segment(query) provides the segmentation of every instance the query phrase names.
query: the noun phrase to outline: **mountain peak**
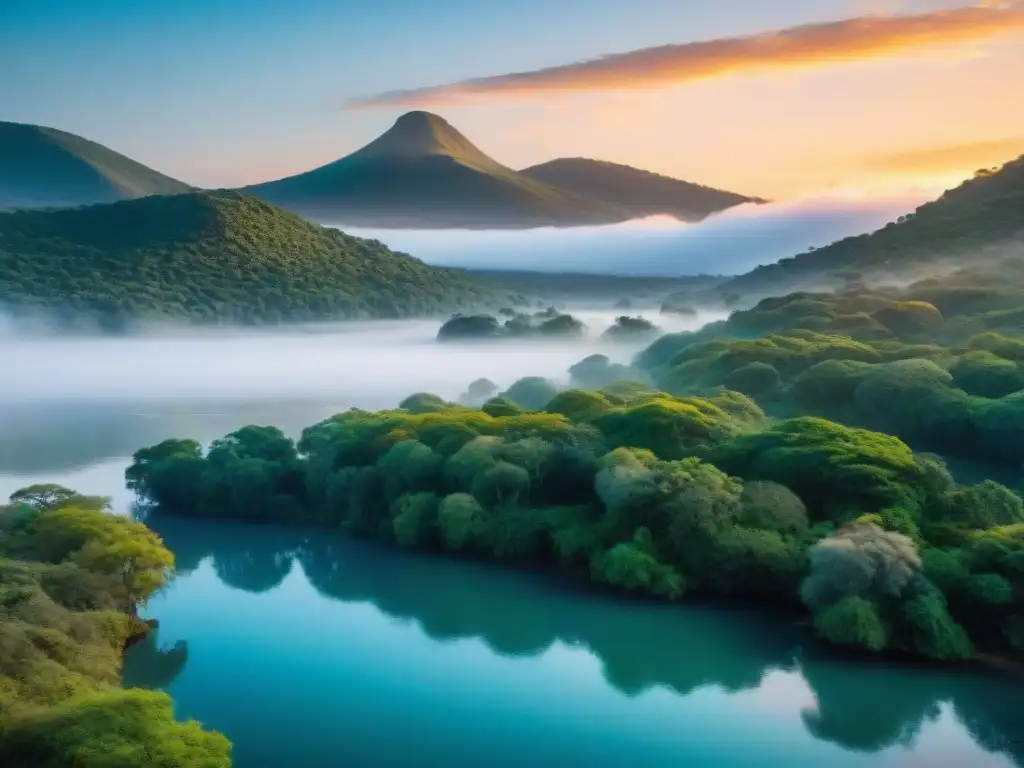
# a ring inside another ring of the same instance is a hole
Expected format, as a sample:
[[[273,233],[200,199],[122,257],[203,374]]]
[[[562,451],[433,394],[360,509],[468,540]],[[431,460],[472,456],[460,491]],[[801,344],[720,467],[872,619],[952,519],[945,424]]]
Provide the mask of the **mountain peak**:
[[[410,126],[420,129],[447,128],[451,128],[450,124],[441,116],[427,111],[417,110],[413,110],[405,113],[396,119],[395,127],[402,126]]]
[[[188,185],[157,172],[106,147],[76,135],[44,126],[0,121],[0,209],[72,206],[105,203],[157,194],[175,194],[189,191]]]
[[[499,165],[476,147],[473,143],[441,116],[425,111],[412,111],[401,115],[386,132],[353,155],[364,158],[410,159],[431,156],[449,157],[472,167],[489,167]]]

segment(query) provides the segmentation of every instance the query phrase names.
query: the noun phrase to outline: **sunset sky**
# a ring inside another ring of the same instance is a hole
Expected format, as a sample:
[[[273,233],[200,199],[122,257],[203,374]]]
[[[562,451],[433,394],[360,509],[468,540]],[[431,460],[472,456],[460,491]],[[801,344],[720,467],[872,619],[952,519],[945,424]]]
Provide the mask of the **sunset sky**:
[[[338,158],[372,139],[408,109],[423,108],[440,113],[494,158],[517,168],[560,156],[585,156],[611,160],[749,194],[781,199],[830,193],[860,194],[946,187],[974,171],[1024,154],[1024,1],[969,4],[952,0],[723,0],[707,3],[660,0],[376,0],[372,3],[349,0],[0,0],[0,119],[51,125],[94,139],[170,175],[199,185],[233,186],[296,173]]]

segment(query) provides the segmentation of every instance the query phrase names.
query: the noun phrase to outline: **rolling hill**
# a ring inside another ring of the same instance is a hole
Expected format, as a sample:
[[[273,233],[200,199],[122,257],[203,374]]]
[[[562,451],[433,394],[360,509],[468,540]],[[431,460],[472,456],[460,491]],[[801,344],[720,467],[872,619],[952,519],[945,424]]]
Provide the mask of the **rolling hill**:
[[[822,248],[758,268],[723,285],[722,291],[744,293],[765,293],[834,285],[852,280],[911,280],[922,275],[962,268],[997,269],[1008,261],[1024,262],[1024,160],[1024,155],[997,170],[980,172],[975,177],[873,233],[847,238]]]
[[[72,322],[97,316],[105,327],[119,327],[137,317],[177,318],[193,322],[231,321],[253,323],[369,317],[397,317],[445,313],[472,305],[489,291],[458,271],[430,267],[411,256],[393,252],[380,242],[361,239],[315,225],[256,198],[232,190],[151,197],[105,205],[41,211],[30,210],[0,214],[0,303],[17,313],[57,313]]]
[[[620,164],[584,158],[560,158],[524,169],[520,173],[545,184],[628,211],[633,218],[666,213],[688,222],[698,221],[725,209],[746,203],[764,203],[764,200],[687,182],[670,177]]]
[[[489,157],[440,116],[418,110],[401,116],[389,131],[361,149],[337,161],[302,174],[245,188],[246,192],[320,222],[354,226],[402,228],[519,228],[606,223],[626,220],[632,216],[627,210],[553,187],[508,168]]]
[[[101,145],[78,136],[51,128],[19,123],[0,122],[0,209],[44,207],[60,207],[108,203],[154,195],[179,194],[190,190],[189,185],[159,173]]]

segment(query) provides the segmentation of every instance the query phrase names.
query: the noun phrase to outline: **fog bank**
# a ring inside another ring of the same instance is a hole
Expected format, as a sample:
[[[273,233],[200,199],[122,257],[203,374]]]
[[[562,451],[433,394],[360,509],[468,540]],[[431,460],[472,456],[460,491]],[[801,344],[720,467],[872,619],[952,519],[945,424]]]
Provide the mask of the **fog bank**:
[[[607,226],[495,231],[449,230],[374,230],[343,227],[349,234],[381,240],[394,250],[405,251],[432,264],[452,267],[531,270],[546,272],[581,272],[638,276],[673,276],[703,274],[740,274],[756,267],[850,236],[874,230],[918,206],[924,200],[905,196],[880,198],[836,198],[738,206],[699,223],[687,224],[670,217],[656,217]]]
[[[274,330],[186,330],[128,337],[48,338],[0,338],[0,369],[6,371],[4,387],[0,391],[0,408],[59,402],[152,403],[180,402],[233,403],[319,401],[340,409],[351,407],[374,409],[393,407],[406,396],[424,390],[455,400],[475,378],[488,377],[503,389],[525,375],[539,375],[565,381],[568,367],[597,350],[625,363],[646,343],[609,343],[598,338],[619,312],[571,311],[590,328],[587,338],[569,341],[531,341],[507,340],[459,344],[436,342],[439,320],[354,322],[314,327],[279,328]],[[723,315],[706,313],[693,318],[649,315],[664,331],[694,329]]]

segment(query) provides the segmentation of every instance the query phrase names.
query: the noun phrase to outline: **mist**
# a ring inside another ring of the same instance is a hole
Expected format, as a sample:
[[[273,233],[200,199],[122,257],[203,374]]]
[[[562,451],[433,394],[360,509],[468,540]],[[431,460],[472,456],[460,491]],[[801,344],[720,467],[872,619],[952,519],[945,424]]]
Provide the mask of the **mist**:
[[[304,427],[352,407],[372,410],[396,407],[407,395],[423,390],[456,401],[476,378],[487,377],[503,390],[523,376],[540,375],[568,385],[568,367],[597,351],[626,364],[647,342],[613,343],[599,338],[617,313],[570,310],[589,327],[588,337],[571,341],[504,340],[487,342],[438,343],[439,320],[350,322],[317,326],[286,326],[268,330],[232,328],[204,329],[173,328],[121,337],[0,336],[0,366],[6,374],[0,397],[0,475],[11,474],[0,494],[34,481],[52,481],[55,471],[85,490],[99,484],[87,469],[108,460],[117,471],[137,449],[173,437],[189,437],[207,443],[247,424],[274,425],[296,438]],[[694,329],[723,317],[723,313],[702,313],[692,317],[647,315],[665,331]]]
[[[349,234],[381,240],[394,250],[405,251],[431,264],[451,267],[588,273],[651,277],[706,274],[733,275],[854,235],[872,231],[910,211],[927,198],[904,197],[828,198],[739,206],[698,223],[686,224],[666,215],[607,226],[513,230],[381,230],[341,227]]]
[[[618,343],[601,340],[600,333],[614,322],[615,311],[571,311],[589,327],[586,338],[568,341],[533,341],[507,340],[471,343],[437,343],[438,320],[350,322],[317,326],[284,326],[269,330],[241,329],[184,329],[120,337],[10,337],[0,342],[0,368],[6,371],[0,406],[61,402],[156,403],[175,401],[250,403],[265,401],[321,401],[341,407],[390,408],[412,392],[427,391],[455,400],[475,378],[487,377],[504,389],[522,376],[539,375],[565,382],[568,367],[593,352],[603,352],[615,361],[626,362],[646,343]],[[650,316],[664,331],[694,329],[724,314],[707,312],[694,317]]]

